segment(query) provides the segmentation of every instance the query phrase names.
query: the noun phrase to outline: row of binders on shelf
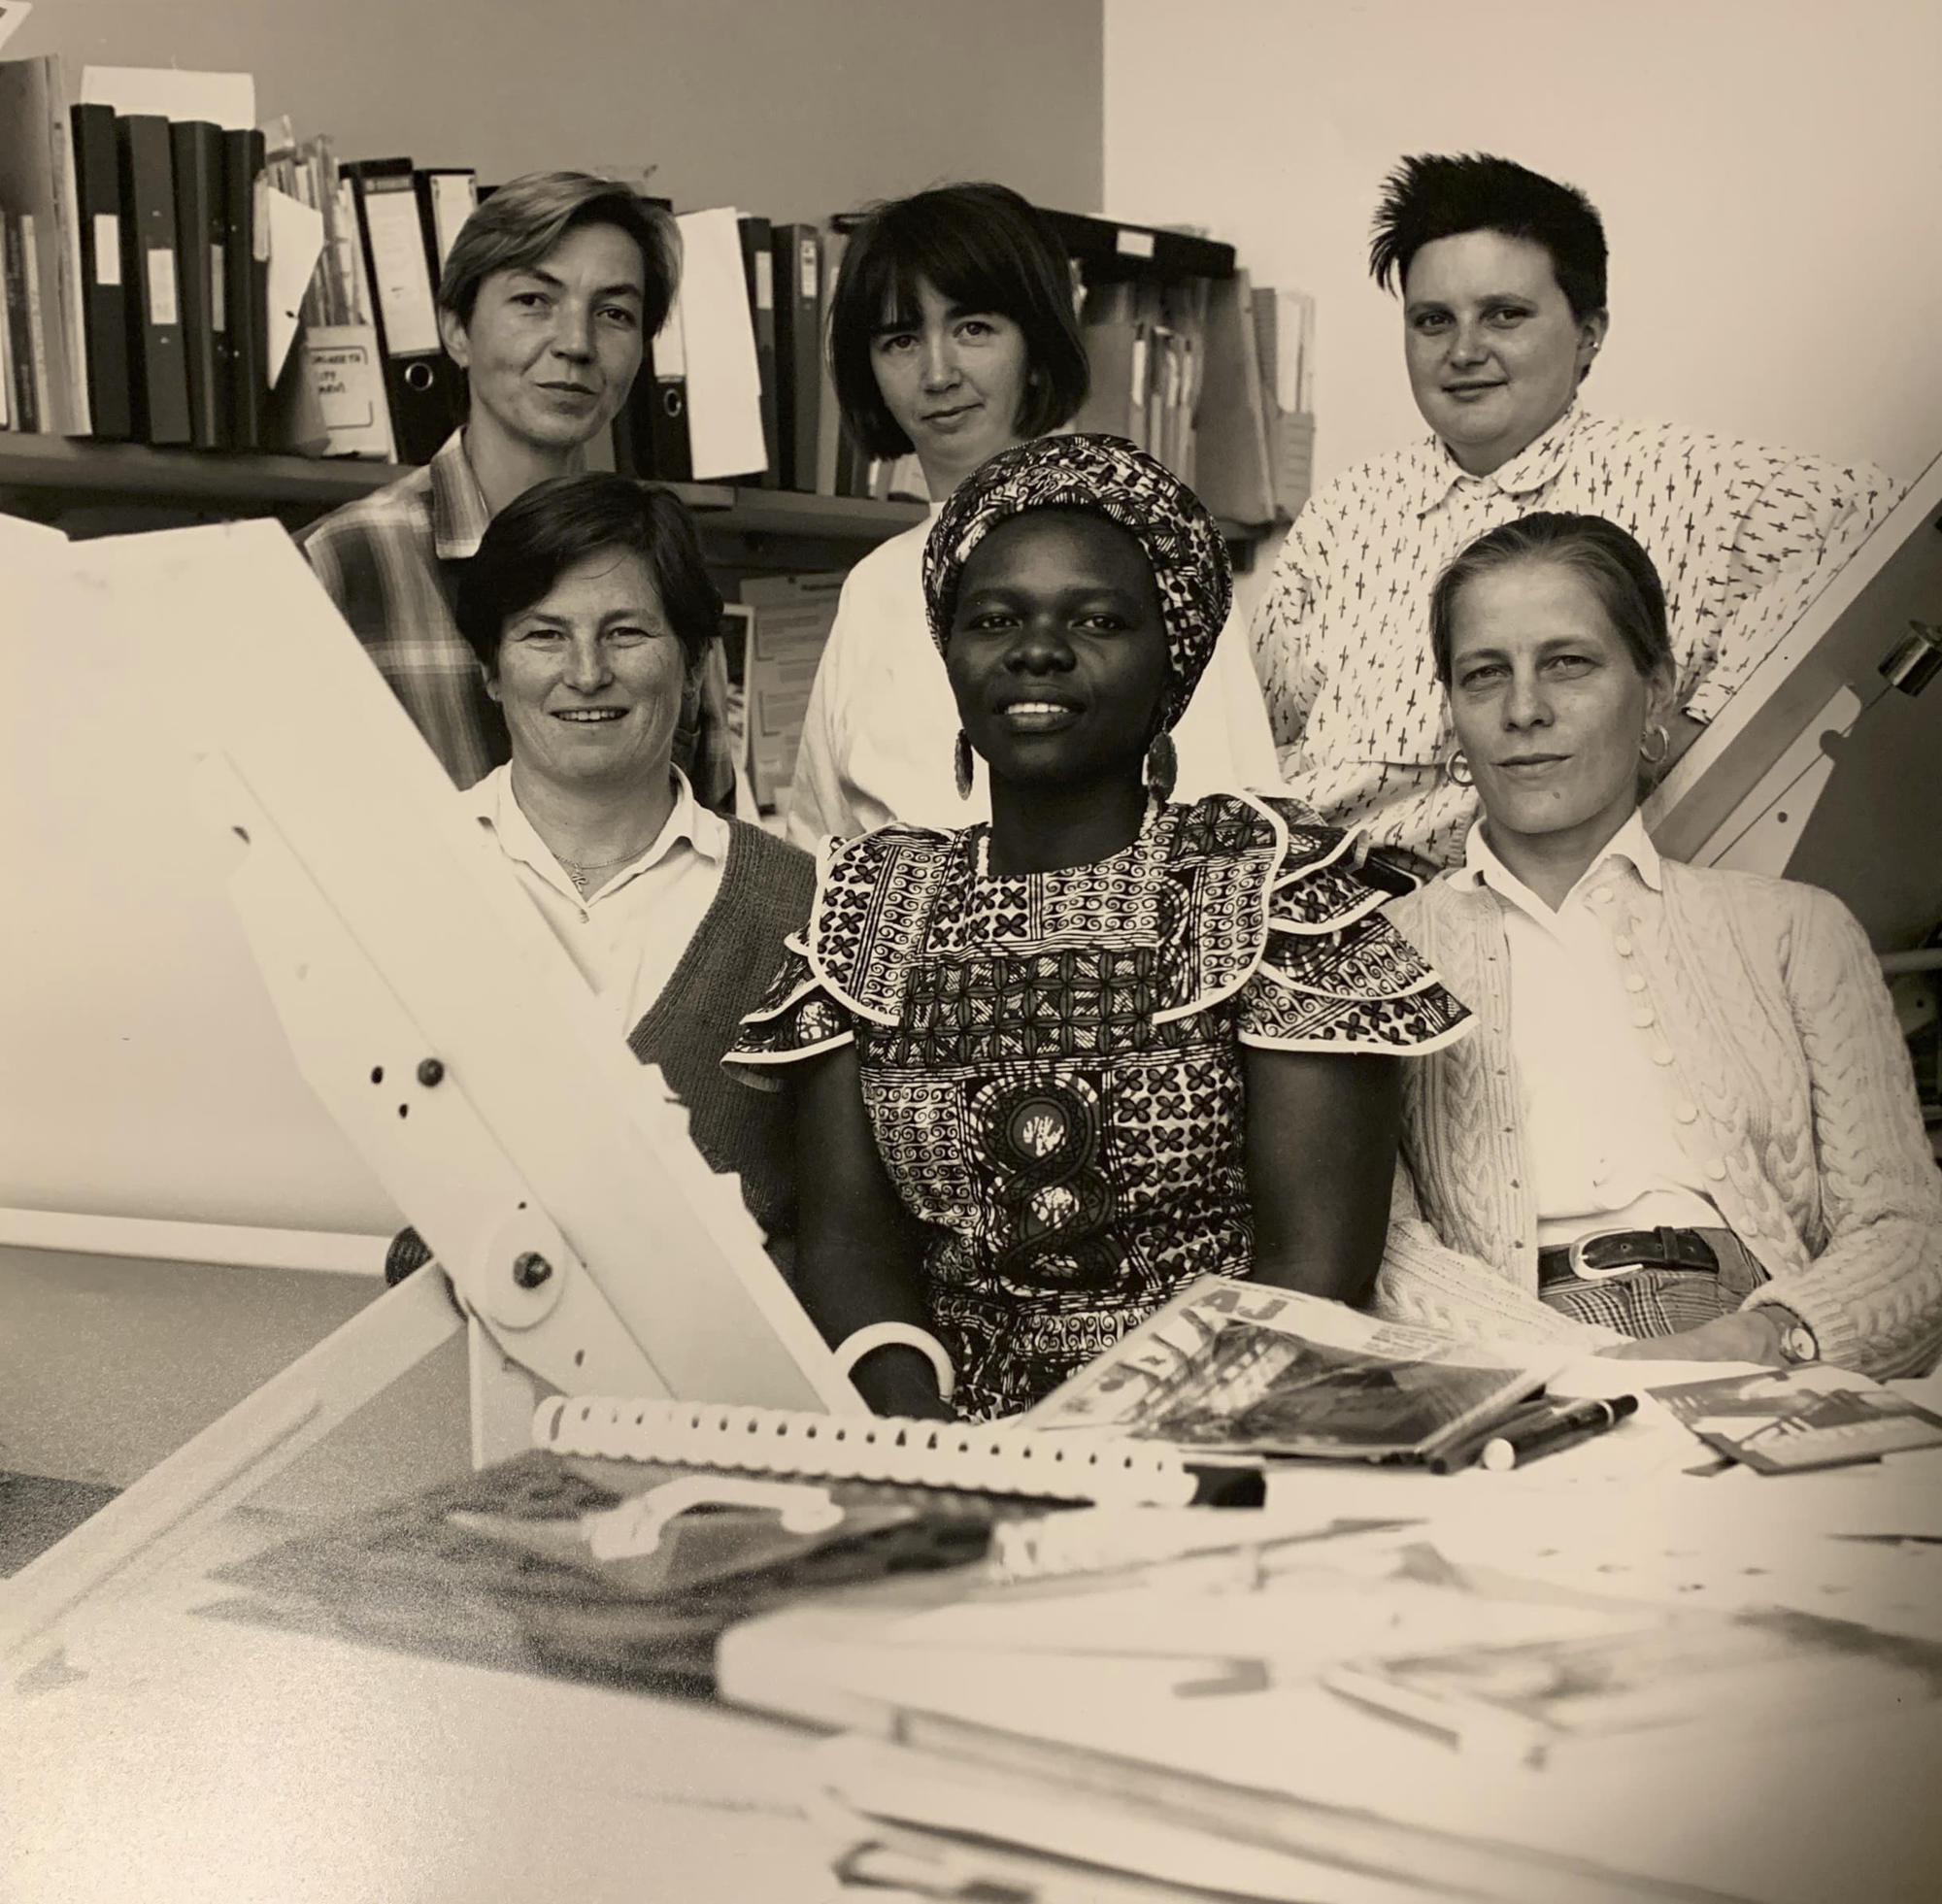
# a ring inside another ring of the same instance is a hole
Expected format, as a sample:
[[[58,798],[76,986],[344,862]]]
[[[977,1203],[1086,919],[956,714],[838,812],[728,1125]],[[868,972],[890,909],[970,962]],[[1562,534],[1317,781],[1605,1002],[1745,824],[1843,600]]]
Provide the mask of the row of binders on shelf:
[[[10,431],[234,451],[265,447],[273,377],[269,228],[263,197],[264,140],[253,124],[250,88],[227,88],[238,109],[175,115],[145,95],[141,75],[87,68],[80,98],[70,103],[58,59],[0,61],[0,411]]]
[[[222,451],[276,449],[424,463],[464,416],[464,376],[442,348],[436,295],[452,244],[487,188],[465,167],[423,168],[401,156],[340,162],[326,137],[296,140],[286,119],[259,129],[250,76],[88,68],[70,106],[58,59],[0,61],[0,423],[13,430]],[[1051,214],[1071,256],[1073,293],[1091,365],[1091,395],[1076,423],[1131,437],[1195,486],[1218,518],[1252,526],[1291,518],[1306,498],[1312,451],[1313,301],[1253,286],[1226,245],[1059,212]],[[681,214],[682,288],[613,430],[612,461],[621,472],[661,481],[729,482],[822,495],[923,499],[914,462],[869,458],[844,431],[824,348],[828,310],[856,217],[789,223],[720,207]]]

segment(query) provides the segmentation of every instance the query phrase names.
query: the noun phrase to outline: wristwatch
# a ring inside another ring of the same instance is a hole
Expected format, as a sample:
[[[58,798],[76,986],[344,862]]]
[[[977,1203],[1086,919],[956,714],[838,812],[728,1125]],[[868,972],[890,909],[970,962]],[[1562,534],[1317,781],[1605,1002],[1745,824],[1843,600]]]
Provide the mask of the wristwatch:
[[[1817,1361],[1820,1357],[1820,1346],[1814,1332],[1807,1322],[1791,1310],[1778,1303],[1761,1305],[1773,1320],[1777,1329],[1777,1347],[1787,1365],[1797,1365]]]

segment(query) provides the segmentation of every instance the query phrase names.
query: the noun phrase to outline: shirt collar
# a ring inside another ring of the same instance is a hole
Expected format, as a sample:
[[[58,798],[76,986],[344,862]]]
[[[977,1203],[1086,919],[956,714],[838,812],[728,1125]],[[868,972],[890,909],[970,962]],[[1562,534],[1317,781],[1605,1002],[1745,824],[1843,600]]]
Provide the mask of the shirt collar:
[[[549,884],[580,904],[588,903],[527,818],[515,796],[510,764],[501,765],[462,794],[468,811],[492,833],[507,855],[525,864]],[[666,860],[683,842],[711,862],[724,861],[729,846],[728,822],[696,800],[689,782],[679,767],[672,767],[676,799],[667,820],[653,845],[607,882],[594,897],[605,899],[643,873]]]
[[[1574,402],[1555,423],[1517,455],[1490,474],[1479,477],[1465,471],[1442,440],[1432,433],[1418,446],[1413,473],[1416,481],[1417,514],[1424,516],[1444,501],[1456,486],[1465,482],[1495,488],[1500,494],[1523,496],[1554,481],[1562,470],[1583,417]]]
[[[1509,870],[1490,847],[1483,822],[1472,825],[1466,839],[1464,865],[1451,876],[1455,885],[1471,889],[1488,889],[1541,922],[1556,919],[1578,898],[1600,871],[1615,860],[1630,866],[1644,885],[1656,892],[1662,887],[1661,860],[1645,828],[1641,811],[1635,810],[1575,885],[1556,913]]]
[[[436,555],[443,560],[467,559],[475,555],[492,516],[465,451],[463,427],[453,432],[432,458],[429,468],[431,486],[433,538]]]

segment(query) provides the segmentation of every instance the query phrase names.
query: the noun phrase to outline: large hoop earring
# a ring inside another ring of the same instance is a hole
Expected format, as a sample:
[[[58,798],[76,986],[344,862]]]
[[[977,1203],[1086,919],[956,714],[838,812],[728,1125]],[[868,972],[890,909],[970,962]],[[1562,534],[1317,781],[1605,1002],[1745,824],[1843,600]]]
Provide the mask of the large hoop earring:
[[[972,797],[974,781],[974,752],[967,734],[961,727],[956,734],[954,758],[954,784],[960,800],[967,801]]]
[[[1474,786],[1474,777],[1462,749],[1453,749],[1443,763],[1446,776],[1456,785],[1466,788]]]
[[[1656,723],[1647,729],[1641,740],[1639,751],[1642,759],[1649,768],[1657,768],[1664,763],[1671,750],[1671,740],[1668,728],[1661,723]],[[1647,752],[1647,741],[1657,734],[1659,744],[1657,753]]]
[[[1177,750],[1169,732],[1161,732],[1151,742],[1145,760],[1144,776],[1146,785],[1153,798],[1163,805],[1171,798],[1178,775]]]

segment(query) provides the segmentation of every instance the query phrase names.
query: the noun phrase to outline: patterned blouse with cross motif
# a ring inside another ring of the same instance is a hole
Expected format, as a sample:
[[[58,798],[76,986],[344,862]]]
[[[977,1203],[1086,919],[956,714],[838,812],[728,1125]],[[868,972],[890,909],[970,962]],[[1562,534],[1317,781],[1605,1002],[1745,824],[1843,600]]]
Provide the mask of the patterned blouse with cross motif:
[[[987,870],[988,826],[944,833],[896,826],[826,847],[811,919],[725,1062],[785,1065],[855,1042],[867,1112],[887,1169],[907,1208],[929,1227],[925,1271],[932,1325],[954,1360],[959,1413],[980,1420],[1027,1408],[1200,1275],[1249,1273],[1254,1234],[1245,1175],[1242,1044],[1291,1052],[1405,1053],[1434,1050],[1467,1031],[1467,1014],[1378,910],[1388,896],[1347,867],[1348,840],[1290,800],[1224,793],[1154,809],[1132,846],[1097,863],[1045,874],[995,877]]]

